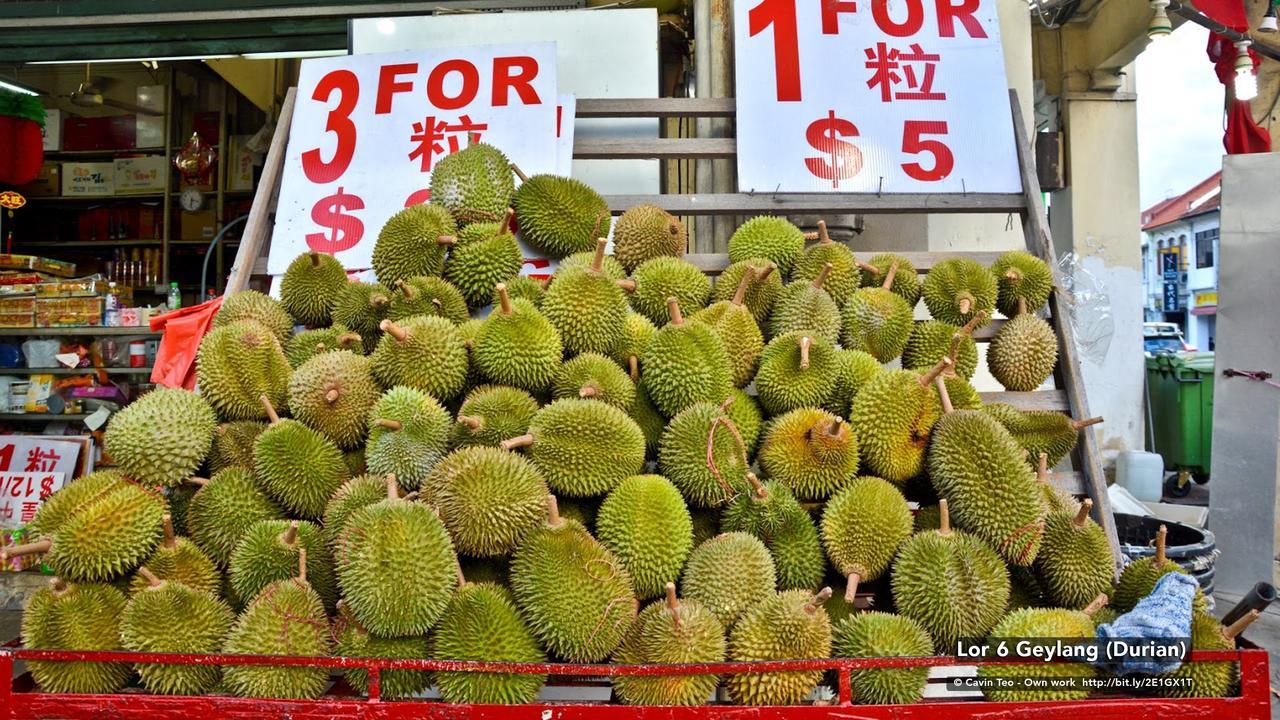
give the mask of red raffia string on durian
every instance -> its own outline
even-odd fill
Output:
[[[744,469],[749,466],[744,440],[733,422],[726,416],[722,415],[713,420],[708,435],[706,455],[706,464],[719,485],[725,492],[725,499],[730,500],[738,493],[725,480],[715,461],[714,452],[714,444],[716,428],[722,424],[728,429],[735,439],[740,452]]]

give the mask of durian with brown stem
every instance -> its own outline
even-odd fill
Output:
[[[882,287],[887,273],[893,264],[898,264],[898,271],[889,289],[904,299],[913,310],[921,297],[921,284],[916,267],[904,256],[891,253],[882,253],[871,257],[866,263],[859,261],[859,267],[862,272],[862,287]]]
[[[463,323],[470,317],[467,303],[461,292],[446,280],[433,276],[417,276],[410,278],[397,280],[391,283],[392,290],[390,304],[386,318],[397,321],[416,316],[431,316],[444,318],[456,325]]]
[[[859,450],[862,463],[872,474],[900,485],[924,470],[925,452],[932,429],[939,416],[939,401],[933,383],[951,363],[950,358],[944,358],[923,375],[907,370],[883,370],[869,381],[852,400],[849,421],[859,441]]]
[[[896,263],[890,266],[880,287],[863,288],[853,293],[841,312],[842,327],[839,340],[844,348],[862,350],[869,353],[882,363],[890,362],[901,354],[911,335],[913,324],[913,312],[911,307],[901,296],[890,290],[900,270]]]
[[[817,222],[819,242],[807,248],[796,264],[792,274],[793,281],[813,280],[821,273],[826,265],[831,265],[822,286],[837,306],[843,306],[861,285],[862,275],[859,261],[854,254],[845,244],[834,242],[829,235],[825,219]]]
[[[454,244],[444,266],[444,278],[458,289],[471,308],[481,307],[489,303],[495,284],[504,282],[518,275],[523,263],[523,256],[511,227],[515,212],[509,207],[495,230],[469,242]],[[469,228],[480,227],[472,224]]]
[[[936,320],[917,322],[902,353],[902,366],[906,369],[922,369],[930,367],[942,357],[951,356],[954,362],[953,372],[967,380],[971,379],[976,369],[978,358],[976,344],[972,337],[974,330],[986,320],[987,314],[981,311],[961,328]]]
[[[1178,670],[1166,676],[1178,681],[1162,685],[1162,694],[1169,697],[1226,697],[1234,695],[1238,692],[1240,669],[1237,662],[1184,662]],[[1262,614],[1258,609],[1252,609],[1229,626],[1223,626],[1220,621],[1204,611],[1197,609],[1193,611],[1191,630],[1191,647],[1192,651],[1236,650],[1237,638]],[[1188,677],[1191,681],[1189,686],[1181,684]]]
[[[349,350],[358,354],[366,354],[362,338],[343,325],[334,325],[323,328],[304,330],[291,337],[284,346],[284,352],[291,366],[295,369],[316,355],[335,350]]]
[[[496,384],[507,385],[534,393],[542,392],[552,383],[562,363],[563,351],[561,336],[552,322],[528,301],[510,298],[505,283],[500,283],[494,288],[500,300],[498,306],[482,324],[472,349],[476,367],[487,378]]]
[[[614,661],[621,664],[645,665],[659,663],[715,663],[724,661],[726,650],[724,627],[714,615],[696,600],[677,598],[675,583],[665,584],[666,602],[654,602],[642,611],[613,656]],[[718,685],[719,678],[712,674],[652,677],[619,675],[612,678],[613,686],[624,703],[636,705],[695,705],[705,703]]]
[[[354,281],[348,283],[339,294],[332,311],[332,319],[335,325],[342,325],[361,336],[366,354],[372,352],[381,337],[380,322],[387,317],[391,298],[391,291],[382,284]]]
[[[620,216],[614,226],[614,253],[628,273],[646,261],[659,256],[682,257],[686,251],[687,241],[685,228],[678,218],[652,204],[633,206]]]
[[[348,281],[343,265],[331,255],[312,251],[301,254],[292,261],[281,279],[280,290],[281,305],[299,323],[312,327],[324,327],[331,323],[331,312],[339,293]]]
[[[1140,600],[1150,594],[1161,577],[1169,573],[1188,574],[1187,570],[1166,556],[1166,550],[1168,529],[1166,525],[1161,524],[1156,534],[1153,555],[1136,559],[1127,564],[1117,580],[1115,590],[1112,594],[1112,607],[1119,613],[1123,614],[1133,609]],[[1193,602],[1193,609],[1204,612],[1208,611],[1207,603],[1201,591],[1198,587]]]
[[[1058,349],[1058,336],[1045,320],[1025,311],[1026,300],[1019,297],[1018,304],[1020,312],[1001,327],[992,340],[988,349],[987,362],[991,374],[1009,391],[1033,391],[1047,380],[1056,366]]]
[[[254,473],[262,487],[271,497],[295,515],[307,518],[320,518],[329,499],[347,478],[348,474],[341,450],[329,439],[295,420],[280,418],[270,400],[264,395],[260,399],[272,424],[259,435],[255,443],[254,458]]]
[[[1111,593],[1115,564],[1106,533],[1088,517],[1094,502],[1090,499],[1084,499],[1076,513],[1062,512],[1051,512],[1046,516],[1044,539],[1034,567],[1044,592],[1054,605],[1073,609],[1083,607],[1099,594]]]
[[[842,418],[813,407],[801,407],[776,417],[770,422],[758,455],[759,464],[766,476],[784,483],[800,498],[807,501],[823,501],[852,481],[856,475],[859,463],[858,443],[850,426]]]
[[[601,237],[597,242],[592,264],[585,268],[572,268],[558,272],[542,301],[540,310],[559,332],[566,352],[571,355],[587,352],[609,353],[622,338],[628,303],[623,290],[601,271],[608,239]]]
[[[415,316],[399,323],[384,319],[379,327],[385,333],[371,357],[373,375],[385,389],[401,385],[423,390],[442,402],[449,402],[464,389],[469,367],[469,356],[463,338],[455,326],[448,320],[438,317]]]
[[[1015,438],[1021,447],[1028,451],[1030,457],[1036,457],[1042,453],[1047,454],[1050,467],[1056,465],[1075,448],[1081,431],[1104,421],[1103,417],[1094,417],[1078,421],[1058,411],[1030,410],[1023,411],[1002,403],[987,403],[981,408],[1002,424]]]
[[[506,450],[528,447],[530,458],[554,491],[573,497],[588,497],[605,494],[627,477],[640,473],[644,463],[645,443],[643,432],[625,412],[609,404],[588,399],[566,398],[554,402],[540,409],[530,422],[529,433],[500,442],[499,447]]]
[[[822,337],[800,332],[793,332],[775,338],[766,345],[755,380],[755,384],[760,404],[771,417],[800,408],[821,406],[830,393],[840,369],[837,352],[833,344]]]
[[[770,338],[790,332],[800,331],[822,337],[833,343],[838,341],[841,330],[841,319],[840,308],[823,287],[833,267],[831,263],[826,263],[808,283],[794,281],[785,287],[773,307],[768,327]]]
[[[711,292],[711,281],[697,266],[683,259],[663,256],[645,261],[632,272],[630,278],[617,281],[618,285],[629,294],[629,299],[632,309],[646,317],[656,325],[668,320],[666,299],[674,296],[684,310],[691,312],[705,308]]]
[[[220,573],[217,567],[190,539],[175,536],[171,514],[166,514],[162,517],[164,537],[155,551],[143,564],[130,583],[130,594],[134,594],[148,586],[149,582],[142,573],[144,569],[160,579],[182,583],[194,590],[216,594],[220,585]]]
[[[765,258],[756,257],[730,264],[717,278],[712,294],[711,301],[716,302],[730,299],[736,293],[736,289],[747,269],[751,269],[754,276],[744,295],[743,302],[751,312],[757,323],[762,326],[766,324],[772,308],[783,288],[780,274],[775,263]]]
[[[744,272],[732,299],[719,301],[689,316],[689,321],[707,324],[712,328],[720,339],[729,357],[733,372],[733,385],[739,388],[747,386],[754,378],[764,345],[764,341],[760,328],[750,310],[745,304],[746,293],[755,276],[754,270],[748,266]]]
[[[828,555],[836,569],[848,579],[844,599],[847,604],[853,605],[860,582],[875,580],[885,572],[900,546],[912,534],[912,516],[906,501],[898,489],[881,478],[865,476],[856,479],[829,500],[822,518],[822,539]]]
[[[729,644],[729,658],[734,661],[763,661],[829,657],[831,653],[832,631],[828,614],[822,606],[832,595],[831,588],[824,588],[815,594],[807,590],[794,590],[777,593],[747,611],[732,629]],[[726,682],[727,691],[735,703],[746,705],[791,705],[803,702],[821,679],[822,670],[734,674]]]
[[[937,262],[923,280],[922,295],[931,315],[936,319],[957,326],[966,325],[979,311],[986,311],[988,319],[995,305],[997,291],[995,279],[987,268],[968,258],[962,257],[953,257]]]
[[[716,333],[705,325],[686,321],[676,297],[667,298],[670,322],[656,333],[641,361],[643,369],[642,384],[647,394],[659,411],[668,417],[673,417],[690,406],[702,402],[719,404],[727,398],[733,388],[733,369],[724,344]]]

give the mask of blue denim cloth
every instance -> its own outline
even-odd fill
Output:
[[[1192,602],[1199,585],[1193,577],[1172,571],[1160,578],[1152,592],[1137,603],[1133,610],[1119,617],[1112,623],[1099,625],[1095,636],[1100,640],[1111,640],[1119,638],[1189,638],[1191,634]],[[1152,674],[1173,672],[1181,666],[1179,659],[1153,658],[1124,658],[1111,661],[1101,660],[1097,665],[1117,675],[1140,673]]]

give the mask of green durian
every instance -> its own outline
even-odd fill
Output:
[[[662,434],[666,428],[667,420],[652,403],[639,380],[639,373],[631,375],[636,385],[636,395],[628,414],[641,430],[645,440],[645,453],[647,459],[654,459],[657,455]]]
[[[527,433],[533,417],[539,409],[539,404],[530,394],[517,388],[494,385],[483,385],[472,390],[459,408],[457,420],[452,429],[450,444],[455,448],[478,446],[496,447],[503,441]]]
[[[968,258],[954,257],[936,263],[926,276],[922,284],[922,294],[926,305],[933,318],[956,326],[966,325],[980,312],[986,312],[985,319],[980,319],[977,327],[983,327],[988,323],[995,305],[997,291],[995,279],[987,268]]]
[[[991,271],[997,282],[996,308],[1007,317],[1013,317],[1018,311],[1018,300],[1024,300],[1028,312],[1035,313],[1046,304],[1049,295],[1053,288],[1053,272],[1046,262],[1025,251],[1015,250],[1006,252],[999,256],[991,267]]]
[[[129,592],[131,596],[151,585],[143,573],[143,569],[159,579],[182,584],[194,590],[216,595],[221,582],[219,569],[207,555],[191,540],[175,536],[171,516],[166,514],[162,519],[164,530],[164,538],[150,557],[142,564],[130,583]]]
[[[244,320],[216,328],[203,337],[197,352],[197,378],[202,396],[224,420],[260,420],[266,417],[260,397],[265,394],[275,406],[286,407],[289,375],[292,369],[276,337],[264,326],[254,320]]]
[[[364,444],[368,413],[381,394],[373,375],[369,358],[349,351],[339,350],[321,354],[309,360],[293,372],[288,384],[288,405],[293,416],[299,421],[324,435],[342,449],[351,449]]]
[[[933,427],[940,414],[940,404],[933,382],[950,362],[937,364],[924,375],[905,370],[884,370],[867,382],[852,401],[849,421],[859,442],[860,457],[864,468],[874,475],[899,484],[919,474],[924,467],[926,445]]]
[[[671,320],[656,333],[642,359],[643,374],[642,383],[649,397],[660,412],[669,417],[673,417],[691,405],[702,402],[721,403],[727,398],[733,386],[733,371],[726,349],[714,330],[704,325],[685,321],[680,306],[674,298],[669,298],[668,305]]]
[[[585,250],[580,252],[576,252],[561,259],[557,265],[557,275],[574,268],[583,269],[591,269],[595,263],[597,250]],[[611,280],[618,281],[626,279],[628,272],[621,263],[612,255],[605,254],[601,257],[599,272]]]
[[[537,527],[544,515],[545,499],[548,493],[547,484],[533,464],[522,456],[492,447],[472,447],[454,451],[438,463],[423,483],[424,494],[438,511],[458,551],[472,557],[496,557],[509,555],[520,543],[528,532]]]
[[[127,476],[143,483],[173,487],[192,475],[210,453],[217,425],[217,418],[212,408],[199,394],[180,388],[158,387],[139,398],[112,416],[103,437],[104,449],[116,462]]]
[[[1002,424],[1014,437],[1018,443],[1033,459],[1043,453],[1047,455],[1048,466],[1055,466],[1075,448],[1081,429],[1103,421],[1100,417],[1076,422],[1059,411],[1019,410],[1009,405],[1000,403],[984,404],[982,409]]]
[[[754,378],[764,346],[764,340],[760,328],[750,310],[744,303],[745,293],[754,276],[754,271],[748,268],[738,286],[738,290],[730,300],[719,301],[689,317],[690,321],[706,324],[711,327],[720,340],[729,358],[733,376],[734,388],[746,387]]]
[[[23,648],[44,650],[121,651],[120,625],[126,602],[124,595],[111,585],[70,583],[55,578],[51,585],[40,589],[30,596],[23,611],[21,632]],[[29,660],[26,664],[39,688],[46,693],[114,693],[123,688],[133,672],[131,666],[125,663],[65,662]]]
[[[280,289],[280,299],[283,309],[299,323],[307,326],[322,327],[331,324],[331,312],[339,294],[348,281],[345,269],[332,255],[315,252],[304,252],[292,261],[281,278]]]
[[[735,388],[731,393],[726,405],[724,412],[734,424],[742,437],[748,459],[755,458],[764,420],[762,410],[757,399],[748,394],[744,390]]]
[[[327,611],[332,611],[337,600],[332,558],[321,530],[317,525],[306,521],[262,520],[249,527],[237,545],[231,557],[228,572],[230,583],[237,597],[253,598],[269,584],[296,576],[301,557],[305,556],[306,572],[309,584],[321,599]]]
[[[810,282],[794,281],[785,287],[773,306],[769,322],[769,336],[776,337],[792,332],[801,332],[823,338],[832,343],[839,341],[842,324],[840,308],[823,287],[828,275],[829,267],[825,267]]]
[[[984,313],[978,313],[963,327],[958,327],[936,320],[921,321],[916,323],[902,352],[902,368],[920,370],[931,367],[944,357],[951,357],[954,364],[951,369],[966,380],[970,380],[975,372],[978,360],[976,344],[972,338],[972,333],[977,324],[986,317]]]
[[[614,253],[629,274],[645,261],[658,257],[666,256],[680,258],[686,252],[687,240],[684,224],[676,217],[652,204],[641,204],[628,209],[616,221],[613,232]]]
[[[1162,694],[1169,697],[1229,697],[1237,694],[1239,683],[1239,664],[1230,662],[1184,662],[1179,669],[1163,677],[1178,679],[1190,678],[1191,687],[1185,687],[1177,683],[1171,683],[1162,687]],[[1229,628],[1224,626],[1215,618],[1203,610],[1194,609],[1191,626],[1191,651],[1236,650],[1236,637],[1253,621],[1259,616],[1259,611],[1254,610],[1244,616]]]
[[[995,702],[1076,701],[1086,699],[1090,692],[1087,687],[1075,687],[1063,689],[1033,688],[1021,687],[1019,681],[1025,679],[1049,680],[1054,679],[1079,681],[1095,677],[1096,671],[1093,666],[1082,662],[1034,662],[1003,666],[979,666],[978,677],[999,677],[1014,680],[1013,689],[983,688],[984,697]],[[988,641],[1031,638],[1050,638],[1064,643],[1093,641],[1095,637],[1095,625],[1089,613],[1057,608],[1024,608],[1012,611],[992,629]]]
[[[909,617],[881,612],[866,612],[849,616],[834,627],[833,654],[838,657],[858,658],[901,657],[920,657],[932,655],[934,642],[922,627]],[[902,705],[918,702],[923,696],[929,672],[928,667],[914,668],[857,670],[850,673],[854,701],[859,704],[886,705]]]
[[[627,373],[608,357],[597,353],[588,352],[580,354],[561,365],[556,373],[551,388],[552,399],[577,398],[590,399],[604,402],[625,411],[630,409],[635,399],[635,385]]]
[[[526,178],[515,192],[513,202],[523,239],[531,246],[551,257],[561,258],[574,253],[592,249],[598,239],[607,237],[610,231],[611,219],[609,208],[604,199],[593,189],[576,179],[544,174]]]
[[[635,312],[628,312],[625,318],[622,336],[610,352],[610,357],[621,367],[629,372],[632,372],[632,362],[636,363],[635,373],[639,373],[638,364],[645,353],[656,332],[656,327],[647,317]]]
[[[50,536],[86,507],[100,500],[104,495],[127,481],[121,472],[109,469],[96,471],[65,483],[62,488],[50,495],[41,503],[26,529],[28,537]]]
[[[491,145],[477,141],[469,143],[467,147],[442,157],[431,169],[430,204],[443,206],[461,225],[497,221],[501,219],[515,192],[514,174],[509,160],[502,151]]]
[[[861,285],[862,276],[859,262],[853,252],[843,243],[836,243],[829,236],[825,221],[818,220],[819,242],[807,248],[797,262],[792,273],[792,282],[811,281],[823,273],[825,266],[830,265],[821,287],[826,291],[837,306],[842,307]]]
[[[441,240],[442,236],[454,236],[457,232],[456,222],[449,212],[438,205],[420,204],[406,207],[390,217],[379,232],[371,254],[371,265],[379,282],[389,286],[397,281],[422,276],[437,276],[441,274],[449,242]]]
[[[861,283],[863,287],[883,287],[886,275],[894,264],[899,267],[891,283],[889,289],[907,302],[908,306],[914,309],[919,300],[922,290],[916,267],[905,256],[889,253],[872,256],[865,265],[859,265],[862,270]]]
[[[1167,527],[1161,524],[1154,542],[1154,554],[1130,561],[1124,568],[1116,582],[1114,591],[1111,595],[1110,607],[1121,614],[1131,611],[1139,601],[1151,593],[1159,579],[1166,574],[1173,573],[1189,574],[1188,571],[1175,562],[1167,558],[1165,553],[1167,533]],[[1207,602],[1198,588],[1193,601],[1193,609],[1208,613]]]
[[[348,350],[360,354],[365,354],[364,344],[361,337],[343,325],[332,325],[327,327],[302,331],[292,336],[284,346],[284,352],[291,367],[295,369],[316,355],[333,350]]]
[[[824,547],[836,570],[848,579],[844,598],[846,603],[853,604],[859,583],[877,579],[885,572],[900,546],[912,534],[912,517],[906,501],[899,490],[887,481],[872,476],[863,476],[852,481],[829,500],[822,517],[821,529]]]
[[[632,578],[636,595],[642,600],[660,596],[667,584],[676,580],[693,546],[692,522],[683,499],[671,481],[658,475],[638,475],[623,480],[605,498],[596,517],[595,528],[599,541],[618,557]]]
[[[840,341],[845,349],[866,351],[882,363],[890,362],[902,353],[911,335],[913,324],[913,311],[907,301],[890,289],[900,270],[897,265],[890,265],[883,286],[864,288],[856,291],[842,309]]]
[[[420,390],[398,385],[386,391],[370,410],[368,416],[368,437],[366,447],[366,463],[371,474],[394,474],[402,486],[410,490],[418,488],[436,463],[447,451],[451,419],[449,413],[435,398]]]
[[[793,267],[804,251],[805,237],[802,231],[784,218],[771,216],[757,216],[740,225],[728,241],[728,255],[730,262],[737,262],[754,258],[765,258],[775,263],[783,276],[790,276]]]
[[[774,593],[777,582],[774,562],[766,546],[755,536],[742,532],[726,532],[709,539],[693,549],[684,568],[680,587],[686,597],[700,602],[718,618],[726,628],[731,628],[743,614],[764,601]]]
[[[225,296],[211,326],[216,329],[237,323],[244,320],[256,321],[273,334],[278,343],[282,344],[291,336],[294,323],[289,314],[278,300],[255,290],[243,290]]]
[[[335,325],[342,325],[360,336],[366,353],[373,352],[382,334],[379,323],[387,317],[391,299],[391,290],[380,284],[355,281],[347,284],[339,294],[332,311],[332,320]]]
[[[203,485],[192,497],[187,513],[186,523],[191,538],[202,551],[221,568],[226,568],[237,543],[246,530],[260,520],[285,518],[285,511],[260,488],[250,469],[235,467],[222,470],[208,480],[199,480]]]
[[[858,443],[849,425],[840,418],[815,407],[801,407],[774,418],[769,424],[758,455],[760,467],[767,477],[780,481],[803,500],[824,500],[850,483],[857,474],[859,462]]]
[[[1055,606],[1071,609],[1082,609],[1100,594],[1110,594],[1115,564],[1109,543],[1104,531],[1088,517],[1093,502],[1086,498],[1077,513],[1051,512],[1046,516],[1044,536],[1034,567],[1045,593]]]
[[[628,307],[624,291],[601,271],[606,241],[602,238],[598,244],[591,266],[566,269],[559,271],[543,299],[541,310],[560,334],[565,352],[572,356],[586,351],[609,354],[622,338]]]
[[[141,569],[143,587],[134,592],[123,611],[120,624],[120,641],[123,649],[134,652],[211,654],[220,652],[235,618],[234,612],[216,594],[216,590],[201,590],[173,580],[166,580]],[[212,692],[221,680],[222,671],[218,666],[202,664],[165,664],[137,663],[135,667],[145,688],[152,693],[171,695],[200,695]]]
[[[642,665],[724,662],[727,648],[724,628],[716,616],[696,600],[676,598],[674,582],[665,585],[667,600],[653,602],[642,611],[627,633],[613,658],[616,663]],[[656,677],[615,675],[611,680],[614,688],[622,702],[632,705],[663,706],[701,705],[708,702],[720,680],[715,674]]]
[[[385,499],[388,493],[387,487],[388,477],[376,475],[359,475],[347,481],[336,491],[327,504],[322,521],[322,531],[326,542],[332,547],[336,547],[339,537],[349,517],[362,508]]]
[[[400,637],[383,637],[375,635],[366,630],[346,607],[343,601],[338,602],[338,616],[333,621],[334,654],[341,657],[374,658],[425,659],[430,656],[428,638],[424,635],[412,635]],[[405,670],[382,670],[380,674],[380,697],[385,698],[403,698],[415,696],[427,690],[431,684],[431,674],[425,671]],[[360,668],[351,668],[344,671],[344,677],[358,693],[367,694],[369,690],[368,671]]]
[[[676,415],[663,433],[659,443],[658,464],[660,473],[671,480],[692,507],[709,508],[719,507],[749,487],[747,476],[749,466],[744,439],[726,412],[726,407],[698,402]]]
[[[1006,390],[1027,392],[1035,390],[1051,376],[1056,365],[1058,349],[1058,337],[1046,321],[1030,313],[1020,313],[1003,325],[991,341],[987,353],[987,365],[992,375]]]
[[[444,317],[456,326],[469,319],[469,311],[467,302],[460,290],[449,282],[439,277],[429,276],[415,276],[390,283],[392,290],[386,318],[395,321],[420,316]]]
[[[380,326],[385,333],[372,355],[372,369],[374,376],[384,388],[389,388],[401,385],[422,390],[441,401],[450,401],[464,389],[469,364],[468,353],[461,335],[455,326],[446,319],[438,317],[416,316],[398,324],[390,320],[383,320]]]
[[[852,400],[862,388],[876,375],[882,370],[882,365],[875,357],[864,351],[847,349],[837,351],[838,371],[832,389],[822,407],[832,414],[843,417],[850,415]]]
[[[475,241],[455,245],[449,254],[444,267],[444,277],[459,290],[469,306],[475,308],[489,304],[496,284],[507,282],[516,277],[524,263],[523,254],[515,237],[510,231],[510,221],[514,216],[514,211],[508,210],[505,221],[493,233]]]
[[[569,398],[556,401],[542,408],[534,415],[527,434],[501,442],[500,447],[507,450],[528,446],[530,457],[553,491],[573,497],[588,497],[607,493],[625,478],[640,472],[644,463],[645,443],[643,432],[625,412],[609,404],[583,399]]]
[[[264,490],[283,507],[295,515],[307,518],[319,518],[323,513],[328,500],[348,477],[341,450],[327,438],[297,421],[279,418],[268,404],[268,410],[272,416],[272,424],[260,434],[255,443],[254,456],[254,473]]]
[[[525,275],[516,275],[502,282],[504,283],[511,299],[520,299],[527,300],[536,307],[540,307],[545,291],[544,280]],[[500,301],[495,287],[488,302],[493,305],[498,305]]]
[[[769,318],[773,305],[783,289],[781,274],[775,272],[777,265],[767,258],[757,257],[732,263],[720,273],[712,290],[711,302],[731,300],[749,267],[753,273],[742,302],[750,309],[758,325],[764,325]]]
[[[711,282],[698,267],[687,261],[675,257],[661,256],[645,261],[634,269],[629,280],[620,282],[621,286],[630,293],[630,304],[633,309],[646,317],[658,327],[668,321],[668,298],[676,298],[683,310],[690,313],[706,307],[711,291]]]
[[[758,661],[824,658],[831,656],[832,630],[829,618],[822,605],[832,593],[828,587],[815,594],[810,590],[792,590],[776,593],[745,612],[731,631],[729,642],[729,659],[733,661]],[[726,682],[726,689],[735,703],[745,705],[792,705],[802,703],[813,691],[822,677],[822,670],[755,673],[740,673],[730,676]]]
[[[832,344],[821,337],[799,332],[793,332],[773,338],[764,349],[755,381],[759,401],[767,414],[771,416],[780,415],[798,408],[820,406],[829,394],[839,370],[837,352]]]
[[[747,474],[753,490],[738,495],[726,506],[721,518],[720,527],[727,532],[740,531],[750,533],[764,542],[774,560],[778,590],[811,588],[821,583],[826,562],[818,532],[807,510],[802,507],[786,486],[775,481],[763,485],[753,475]]]
[[[509,591],[500,586],[487,583],[465,582],[454,594],[431,640],[431,658],[438,660],[546,663],[546,655],[518,613]],[[523,704],[533,702],[547,677],[538,675],[506,673],[446,672],[435,672],[435,681],[444,702],[475,704]]]
[[[498,285],[500,303],[483,323],[472,349],[477,369],[492,382],[538,393],[550,386],[561,366],[563,350],[560,334],[550,320],[526,300],[509,300],[504,284]]]

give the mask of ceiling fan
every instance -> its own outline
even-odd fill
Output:
[[[152,116],[161,116],[162,112],[117,100],[106,98],[103,93],[102,88],[109,87],[114,81],[108,78],[99,78],[95,79],[91,77],[91,64],[85,63],[85,79],[79,84],[78,88],[67,96],[71,103],[76,106],[90,108],[106,106]]]

